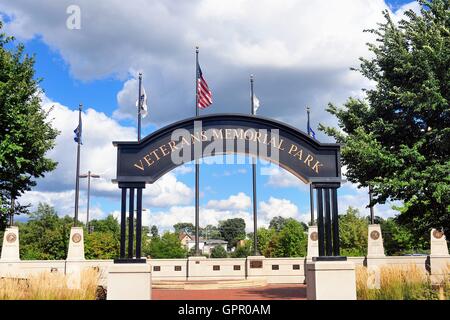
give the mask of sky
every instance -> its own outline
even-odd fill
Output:
[[[213,104],[201,113],[249,113],[249,75],[254,74],[255,92],[261,103],[258,114],[280,120],[306,132],[306,105],[311,107],[311,124],[320,142],[334,142],[317,129],[319,123],[337,127],[337,121],[325,110],[329,102],[340,106],[350,97],[364,98],[363,89],[374,85],[349,68],[359,66],[359,57],[370,57],[366,43],[374,40],[373,35],[362,32],[383,21],[382,10],[387,9],[397,21],[403,17],[403,12],[408,9],[418,10],[418,3],[401,0],[317,0],[285,0],[282,5],[275,1],[262,0],[232,1],[208,0],[181,1],[149,0],[121,1],[53,0],[0,0],[0,16],[5,32],[25,44],[26,53],[35,55],[36,78],[41,78],[42,107],[49,112],[49,120],[60,132],[54,149],[47,156],[59,162],[56,170],[37,180],[37,186],[22,196],[18,202],[36,207],[40,201],[51,204],[61,216],[74,214],[76,163],[76,145],[73,138],[78,119],[78,105],[83,103],[83,145],[81,149],[81,173],[94,172],[102,177],[91,181],[90,218],[99,219],[111,214],[118,216],[120,208],[120,190],[112,181],[116,168],[116,151],[111,141],[132,141],[137,137],[135,100],[138,94],[137,73],[143,72],[143,84],[148,96],[149,115],[143,119],[143,136],[172,122],[193,116],[195,112],[195,45],[200,47],[199,59],[203,74],[213,94]],[[248,232],[252,229],[252,178],[250,164],[211,164],[203,163],[200,172],[200,226],[215,225],[221,220],[239,217],[245,219]],[[162,230],[170,230],[176,222],[194,222],[194,168],[190,162],[167,174],[144,190],[143,225],[156,225]],[[274,216],[291,217],[305,222],[309,221],[309,187],[286,171],[259,160],[257,180],[258,226],[266,226]],[[350,206],[360,209],[361,215],[368,215],[368,195],[365,189],[346,181],[338,191],[340,214]],[[86,220],[87,180],[80,180],[80,221]],[[386,218],[396,214],[390,202],[375,208],[376,214]]]

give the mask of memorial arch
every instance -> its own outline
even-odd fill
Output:
[[[337,189],[341,183],[340,148],[339,144],[325,144],[313,139],[305,133],[287,124],[264,117],[239,114],[216,114],[190,118],[173,123],[156,131],[139,141],[118,141],[112,142],[117,148],[117,175],[113,182],[117,183],[122,192],[121,201],[121,231],[120,258],[115,262],[145,262],[141,257],[142,191],[146,184],[153,183],[166,173],[185,163],[207,157],[228,154],[242,154],[261,158],[280,165],[305,183],[311,185],[311,199],[316,194],[318,236],[319,244],[319,257],[338,258],[340,253],[339,244],[338,209]],[[128,251],[126,253],[126,228],[127,210],[129,214]],[[136,204],[136,242],[134,246],[134,222],[135,202]]]

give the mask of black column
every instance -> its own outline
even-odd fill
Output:
[[[328,256],[332,256],[332,242],[331,225],[331,221],[330,200],[330,191],[327,187],[325,190],[324,188],[325,204],[325,228],[326,248],[326,255]]]
[[[331,188],[332,194],[332,199],[333,207],[332,205],[333,225],[333,255],[336,256],[340,256],[339,227],[338,207],[337,198],[337,188],[333,188],[332,190]]]
[[[137,192],[137,207],[136,228],[136,259],[140,259],[141,257],[141,239],[142,223],[142,189],[138,187]]]
[[[317,192],[317,222],[318,230],[319,252],[319,256],[324,256],[325,254],[325,243],[324,230],[323,209],[323,200],[322,189],[318,187]]]
[[[125,258],[126,244],[126,202],[127,188],[122,188],[121,207],[121,224],[120,231],[121,229],[120,244],[120,258],[123,259]]]
[[[128,258],[131,259],[133,258],[133,252],[134,229],[134,188],[130,188],[129,203],[129,220],[128,245]]]
[[[340,257],[339,230],[337,188],[339,188],[340,183],[332,182],[314,182],[312,188],[317,190],[317,222],[319,253],[317,260],[345,260],[347,257]]]

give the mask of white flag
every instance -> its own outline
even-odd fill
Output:
[[[260,102],[258,98],[257,99],[256,95],[253,95],[253,100],[254,112],[256,115],[256,112],[260,106]]]
[[[142,87],[142,90],[140,100],[140,113],[143,118],[148,114],[147,100],[147,96],[144,87]],[[139,101],[136,101],[136,107],[138,107],[138,105]]]

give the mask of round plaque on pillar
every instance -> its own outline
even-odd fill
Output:
[[[79,233],[75,233],[74,235],[73,233],[72,240],[74,243],[79,243],[81,240],[81,235]]]
[[[10,244],[15,242],[17,238],[15,234],[13,233],[9,233],[8,235],[7,233],[6,239],[9,244],[10,242]]]
[[[437,239],[438,239],[442,238],[444,234],[443,232],[438,230],[434,230],[433,233],[433,237]]]
[[[317,241],[318,239],[318,233],[315,231],[310,234],[310,239],[313,241]]]
[[[380,236],[380,233],[376,230],[375,230],[371,232],[370,235],[370,236],[372,240],[378,240]]]

